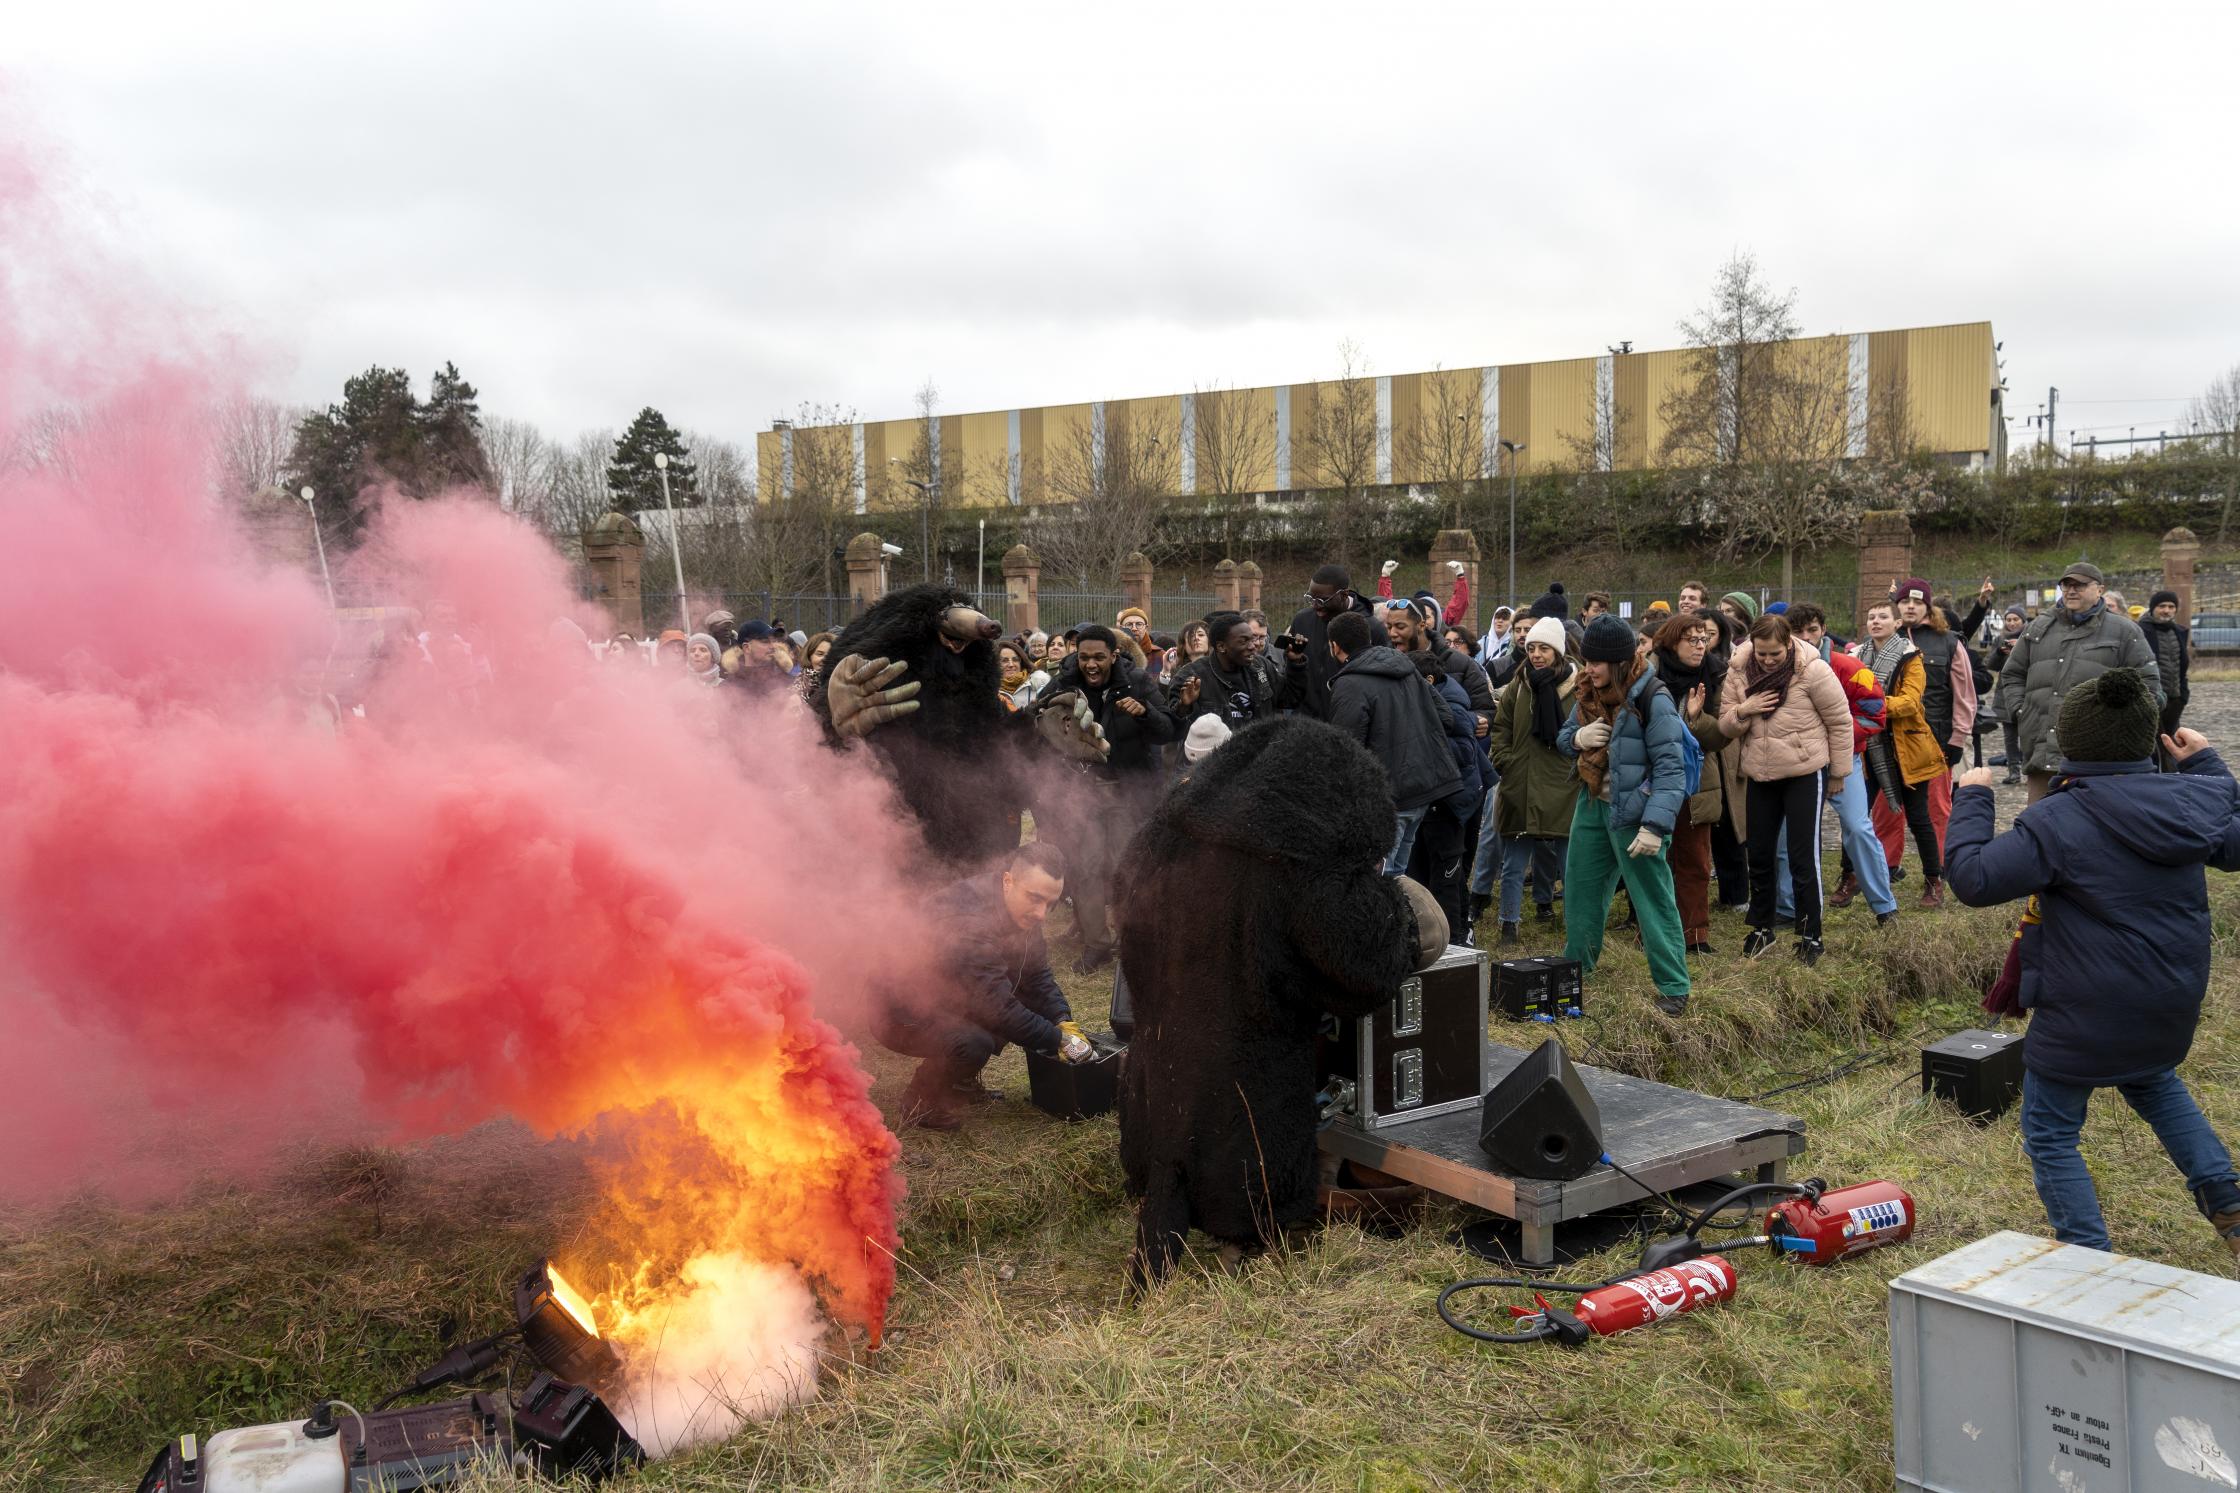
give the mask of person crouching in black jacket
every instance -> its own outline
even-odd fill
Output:
[[[996,1097],[978,1081],[983,1068],[1006,1044],[1015,1043],[1027,1051],[1079,1060],[1090,1050],[1050,969],[1043,928],[1047,912],[1062,897],[1068,868],[1064,855],[1049,843],[1038,841],[1018,847],[1006,867],[950,885],[934,896],[936,914],[955,939],[919,1000],[891,1000],[875,1019],[874,1032],[882,1046],[923,1059],[903,1095],[902,1123],[954,1131],[963,1105]]]
[[[1087,974],[1111,962],[1114,936],[1106,913],[1112,869],[1138,824],[1156,801],[1162,783],[1158,748],[1177,740],[1177,725],[1156,685],[1131,668],[1111,630],[1094,624],[1081,628],[1075,648],[1042,693],[1043,697],[1078,690],[1111,747],[1102,764],[1069,765],[1042,785],[1036,795],[1038,836],[1044,831],[1066,851],[1071,867],[1071,898],[1084,944],[1074,971]]]

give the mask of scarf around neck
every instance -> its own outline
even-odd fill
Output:
[[[1603,719],[1609,722],[1614,740],[1621,710],[1639,675],[1638,659],[1622,665],[1623,673],[1614,675],[1610,684],[1598,689],[1582,676],[1577,695],[1578,709],[1582,725]],[[1607,741],[1603,747],[1578,750],[1577,761],[1579,776],[1591,795],[1602,798],[1609,767],[1609,745]]]
[[[1793,643],[1786,647],[1778,663],[1770,663],[1754,648],[1745,670],[1746,695],[1771,694],[1776,710],[1785,702],[1787,693],[1796,676],[1797,662],[1796,648]]]
[[[1531,737],[1549,749],[1554,750],[1566,713],[1561,702],[1560,685],[1570,676],[1571,664],[1560,656],[1555,664],[1545,669],[1529,666],[1525,670],[1526,685],[1531,695]]]
[[[1678,655],[1659,648],[1654,654],[1659,679],[1685,717],[1687,697],[1699,686],[1705,687],[1706,708],[1714,710],[1726,670],[1724,665],[1708,648],[1701,663],[1691,668],[1682,662]]]
[[[1887,692],[1896,671],[1907,655],[1917,650],[1903,632],[1894,631],[1889,639],[1879,645],[1868,639],[1860,655],[1861,659],[1874,673],[1879,686]]]

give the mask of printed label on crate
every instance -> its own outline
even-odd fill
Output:
[[[1845,1238],[1858,1238],[1882,1231],[1900,1228],[1904,1222],[1904,1211],[1902,1205],[1894,1201],[1884,1201],[1850,1209],[1843,1233]]]

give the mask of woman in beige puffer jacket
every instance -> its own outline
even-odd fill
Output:
[[[1720,705],[1720,728],[1738,740],[1741,770],[1746,780],[1749,829],[1747,851],[1751,891],[1744,955],[1755,958],[1773,947],[1777,853],[1785,829],[1796,912],[1797,956],[1809,966],[1822,954],[1819,819],[1828,782],[1840,782],[1852,766],[1850,715],[1841,683],[1815,649],[1793,644],[1785,617],[1771,613],[1759,619],[1730,660]]]

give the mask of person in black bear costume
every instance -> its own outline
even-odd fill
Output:
[[[978,866],[1018,844],[1014,819],[1025,800],[1020,757],[1037,739],[1078,760],[1101,760],[1107,747],[1076,693],[1057,696],[1014,714],[1002,704],[996,646],[1001,628],[954,588],[923,583],[887,594],[847,625],[831,648],[807,696],[834,744],[862,736],[892,770],[902,798],[918,820],[930,854],[944,864]]]
[[[1310,1217],[1315,1206],[1317,1033],[1324,1014],[1356,1018],[1393,999],[1403,979],[1443,955],[1449,928],[1429,892],[1407,879],[1380,874],[1398,825],[1384,769],[1366,749],[1320,721],[1293,715],[1253,724],[1206,757],[1156,810],[1125,851],[1114,889],[1121,908],[1120,959],[1135,1022],[1120,1091],[1121,1153],[1128,1193],[1140,1200],[1130,1282],[1139,1288],[1168,1274],[1192,1226],[1244,1251],[1259,1248]],[[1200,910],[1183,918],[1156,915],[1177,905]]]

